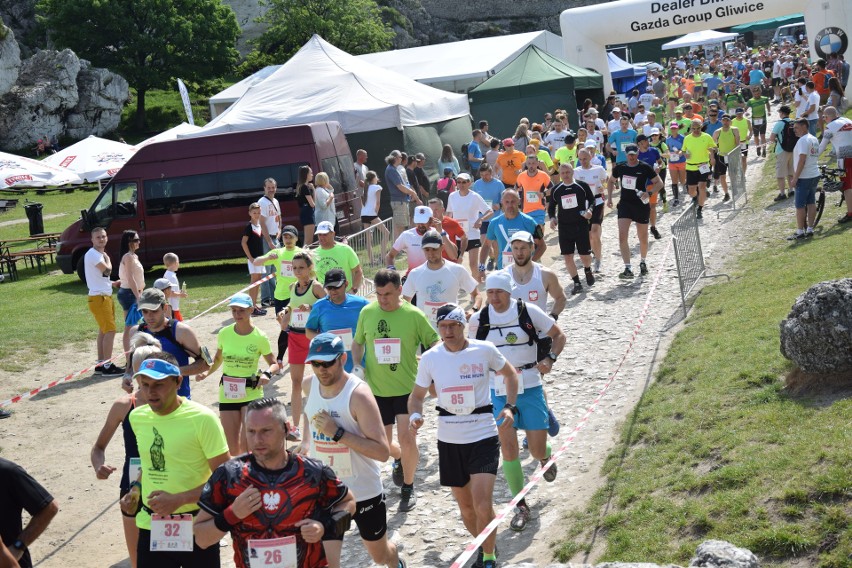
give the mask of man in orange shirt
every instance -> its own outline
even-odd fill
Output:
[[[682,104],[683,112],[683,119],[691,121],[697,119],[703,122],[704,120],[703,116],[695,113],[692,103],[688,103],[683,105]]]
[[[533,218],[538,225],[544,225],[546,214],[546,199],[552,184],[550,177],[543,169],[541,163],[536,154],[531,153],[525,156],[524,170],[517,176],[516,184],[523,204],[522,212]]]
[[[517,180],[518,174],[524,164],[525,156],[524,152],[515,149],[513,138],[507,138],[503,140],[504,152],[500,153],[496,161],[496,173],[503,183],[506,188],[514,188]]]
[[[816,63],[817,70],[813,75],[811,80],[814,82],[816,92],[819,94],[820,100],[820,105],[826,105],[830,91],[828,84],[829,79],[834,76],[834,73],[826,68],[826,61],[823,59],[819,59]]]

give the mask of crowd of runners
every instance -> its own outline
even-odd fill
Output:
[[[236,293],[228,302],[233,322],[218,331],[215,349],[208,350],[180,314],[179,257],[165,256],[166,273],[148,288],[134,254],[140,245],[137,234],[124,235],[119,281],[113,281],[105,229],[94,229],[85,267],[90,309],[99,325],[97,374],[120,376],[126,394],[114,402],[90,455],[99,479],[119,475],[125,538],[133,567],[218,567],[220,539],[230,533],[237,567],[340,567],[343,537],[352,522],[374,563],[394,568],[407,566],[390,537],[381,462],[392,461],[390,482],[399,489],[398,515],[417,508],[416,476],[423,446],[437,443],[440,485],[450,488],[466,530],[475,538],[493,519],[498,467],[513,496],[525,486],[521,446],[538,462],[547,483],[558,477],[549,439],[560,431],[542,382],[567,345],[558,321],[570,294],[581,294],[607,271],[601,237],[607,211],[615,208],[621,266],[612,272],[625,280],[635,279],[629,232],[634,224],[639,246],[638,273],[648,275],[648,240],[663,238],[656,224],[658,212],[689,205],[700,220],[707,199],[729,200],[726,161],[776,153],[780,201],[795,189],[799,235],[812,234],[813,165],[830,143],[845,172],[848,213],[839,222],[852,221],[852,122],[844,117],[849,66],[841,57],[809,63],[804,48],[787,45],[711,58],[695,53],[675,59],[629,97],[609,96],[601,107],[585,102],[578,131],[569,128],[569,111],[557,109],[537,123],[523,118],[512,136],[494,137],[483,120],[458,158],[448,145],[438,161],[439,181],[433,186],[423,172],[427,157],[392,151],[379,171],[368,170],[365,150],[356,153],[355,175],[364,196],[362,221],[366,227],[393,218],[393,243],[372,261],[387,265],[372,274],[375,301],[361,296],[365,271],[358,254],[337,234],[333,220],[320,220],[311,226],[312,247],[299,247],[300,230],[282,223],[274,179],[263,180],[264,196],[251,206],[243,244],[252,284],[269,275],[267,292]],[[51,496],[21,469],[0,459],[0,468],[25,501],[17,509],[18,523],[2,535],[10,557],[29,567],[27,548],[56,513]],[[112,346],[116,331],[112,292],[117,286],[125,318],[126,369],[113,363]],[[546,250],[545,234],[555,232],[571,283],[537,262]],[[190,397],[200,381],[218,381],[218,414]],[[106,448],[117,429],[122,428],[126,458],[120,467],[106,464]],[[497,567],[497,533],[492,531],[479,550],[474,566]],[[280,332],[274,342],[252,322],[272,306]],[[291,379],[289,403],[264,396],[266,386],[286,375]],[[509,528],[523,532],[531,517],[530,506],[521,499]],[[297,194],[316,202],[311,172],[301,172]],[[779,105],[780,120],[767,132],[772,105]],[[436,423],[436,440],[426,440],[423,425]],[[26,528],[19,521],[22,507],[34,516]],[[377,244],[387,237],[383,224],[374,230]],[[398,270],[395,259],[404,252],[407,268]]]

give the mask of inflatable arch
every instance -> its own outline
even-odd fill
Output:
[[[845,53],[849,43],[847,31],[852,29],[852,3],[848,0],[617,0],[617,1],[569,9],[562,12],[560,19],[566,61],[579,66],[595,69],[603,75],[605,93],[613,88],[606,55],[606,44],[619,44],[672,36],[678,36],[693,32],[731,26],[803,12],[808,35],[811,59],[825,58],[830,53]]]

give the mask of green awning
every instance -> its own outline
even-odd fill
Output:
[[[799,21],[804,22],[803,14],[799,13],[755,22],[747,24],[742,24],[734,26],[730,28],[730,32],[743,33],[753,31],[775,28],[779,26],[791,23],[795,23]]]

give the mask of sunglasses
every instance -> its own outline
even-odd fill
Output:
[[[331,361],[311,361],[312,367],[329,368],[335,365],[339,357],[337,357]]]
[[[141,242],[141,239],[139,238],[134,238],[133,240],[132,238],[130,242]]]

